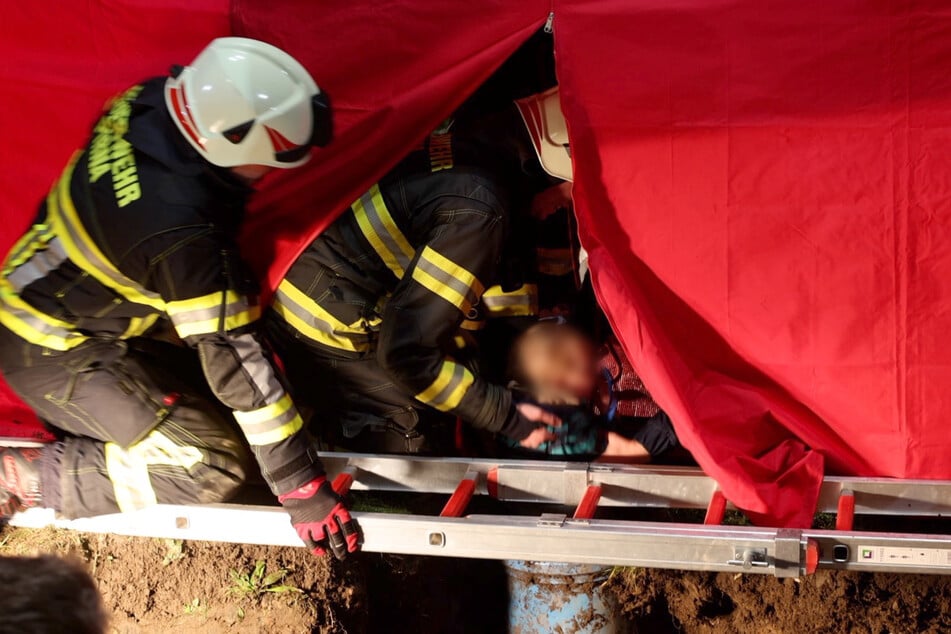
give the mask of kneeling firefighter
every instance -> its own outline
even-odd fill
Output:
[[[484,431],[496,432],[532,448],[554,437],[549,427],[561,424],[557,417],[532,403],[517,404],[508,388],[488,382],[459,355],[460,327],[492,313],[529,314],[532,302],[527,286],[503,281],[503,254],[517,210],[525,208],[536,193],[572,176],[565,125],[556,88],[502,113],[470,125],[460,124],[433,133],[306,248],[280,284],[266,322],[299,398],[312,397],[320,422],[336,421],[337,445],[360,451],[399,453],[436,453],[449,446],[445,413]]]
[[[188,67],[173,67],[172,77],[148,79],[109,102],[86,147],[75,155],[40,207],[34,225],[8,253],[0,277],[0,368],[11,386],[62,439],[41,449],[1,448],[0,503],[5,514],[36,505],[48,506],[71,518],[139,509],[157,503],[207,503],[225,500],[245,481],[249,446],[269,486],[280,499],[302,538],[318,553],[330,548],[339,557],[357,548],[357,532],[348,512],[327,481],[307,430],[256,331],[260,313],[254,285],[239,254],[236,239],[251,184],[273,168],[291,168],[307,162],[312,146],[326,146],[332,133],[329,102],[304,67],[285,52],[266,43],[244,38],[213,40]],[[159,340],[156,332],[170,322],[178,337],[199,353]],[[199,368],[196,379],[188,381],[188,366]],[[244,437],[243,441],[228,414],[230,408]]]

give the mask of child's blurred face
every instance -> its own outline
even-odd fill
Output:
[[[542,388],[572,395],[580,399],[588,398],[594,390],[598,375],[596,351],[592,342],[582,334],[569,327],[555,326],[527,332],[520,348],[520,364],[525,380],[530,388]]]

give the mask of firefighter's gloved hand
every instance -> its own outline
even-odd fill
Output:
[[[554,440],[556,436],[554,429],[560,427],[562,423],[561,419],[555,414],[534,403],[528,402],[523,402],[514,405],[507,421],[500,431],[526,448],[535,449],[546,441]]]
[[[301,487],[278,498],[291,517],[291,522],[300,537],[315,555],[322,556],[329,550],[339,560],[345,559],[349,552],[355,552],[359,546],[359,535],[356,523],[351,517],[342,499],[333,489],[324,476],[320,476]]]

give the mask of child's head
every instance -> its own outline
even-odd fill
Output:
[[[590,397],[597,383],[598,370],[595,344],[587,336],[573,327],[552,322],[541,322],[529,328],[514,342],[510,355],[510,377],[527,388],[535,390],[541,389],[584,399]]]

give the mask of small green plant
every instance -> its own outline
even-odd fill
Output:
[[[251,572],[239,572],[233,569],[229,571],[232,582],[229,592],[234,595],[246,597],[256,597],[268,593],[285,593],[289,592],[302,593],[303,591],[292,585],[282,583],[290,571],[283,568],[266,574],[266,563],[262,560],[258,560]]]
[[[831,530],[836,528],[836,515],[831,513],[820,513],[815,516],[813,525],[815,529]]]
[[[200,598],[195,598],[189,603],[184,605],[183,612],[187,615],[204,615],[207,610],[207,606],[203,604]]]
[[[163,558],[162,566],[166,567],[175,562],[186,557],[186,554],[184,546],[184,541],[179,539],[165,539],[166,552]]]

